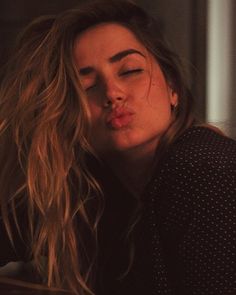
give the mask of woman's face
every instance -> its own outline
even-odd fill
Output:
[[[90,142],[99,155],[104,155],[114,152],[140,151],[143,153],[148,153],[155,150],[160,137],[170,124],[172,118],[171,113],[171,105],[177,105],[177,96],[168,85],[156,60],[138,40],[132,32],[123,26],[115,23],[105,23],[90,28],[79,35],[75,41],[74,52],[82,86],[87,94],[88,103],[91,113],[91,135]]]

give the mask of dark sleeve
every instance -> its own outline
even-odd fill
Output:
[[[189,161],[183,158],[168,164],[165,173],[166,177],[165,194],[165,198],[162,209],[162,232],[163,242],[165,246],[167,261],[169,261],[170,276],[172,279],[178,294],[199,295],[231,295],[236,294],[236,165],[232,162],[222,162],[216,158],[210,161],[199,162],[196,158],[189,165]]]

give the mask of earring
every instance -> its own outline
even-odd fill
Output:
[[[176,113],[178,105],[177,103],[175,104],[171,104],[171,112]]]

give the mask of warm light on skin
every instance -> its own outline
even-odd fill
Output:
[[[131,31],[121,25],[113,23],[101,24],[88,29],[78,36],[75,42],[74,52],[77,66],[80,73],[81,82],[83,87],[87,93],[89,106],[91,113],[92,126],[91,143],[97,152],[104,154],[114,151],[125,153],[130,150],[135,151],[136,149],[141,150],[144,154],[149,153],[155,150],[160,136],[168,127],[172,119],[171,112],[171,105],[177,105],[177,96],[168,85],[160,68],[155,59],[137,39]],[[115,109],[122,107],[133,113],[131,121],[122,128],[113,129],[108,126],[106,122],[109,115]]]

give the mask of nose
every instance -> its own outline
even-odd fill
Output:
[[[120,84],[119,82],[114,79],[108,79],[104,84],[104,107],[112,107],[116,106],[116,105],[124,102],[126,98],[125,92],[123,88]]]

